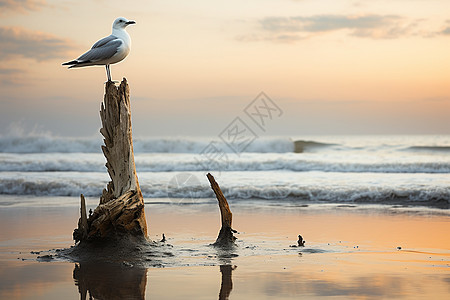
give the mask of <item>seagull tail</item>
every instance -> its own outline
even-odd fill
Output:
[[[73,60],[68,62],[62,63],[62,65],[69,65],[68,69],[73,68],[82,67],[88,65],[89,65],[90,61],[83,61]]]
[[[64,65],[74,65],[80,63],[76,60],[74,60],[67,62],[61,64]]]

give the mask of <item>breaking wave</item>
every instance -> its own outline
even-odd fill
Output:
[[[57,137],[50,135],[32,135],[28,136],[0,136],[0,153],[101,153],[101,146],[103,143],[101,137],[81,138],[75,138]],[[209,147],[214,147],[219,151],[227,153],[233,153],[233,146],[231,141],[228,145],[223,141],[217,139],[199,138],[135,138],[133,141],[135,153],[202,153]],[[285,153],[294,151],[294,144],[292,140],[288,138],[257,138],[245,148],[243,152],[270,153]]]
[[[135,161],[141,189],[146,198],[164,198],[168,201],[182,202],[186,199],[213,199],[213,194],[204,177],[205,172],[211,172],[216,176],[226,197],[231,200],[243,201],[247,199],[270,200],[271,205],[281,205],[304,202],[345,203],[404,204],[435,206],[448,208],[450,200],[450,137],[408,137],[356,138],[352,137],[344,138],[321,137],[295,140],[283,137],[254,139],[242,153],[234,153],[231,147],[218,138],[134,138]],[[17,134],[13,136],[0,136],[0,195],[59,196],[79,197],[81,193],[89,197],[98,197],[109,180],[100,146],[103,142],[100,136],[87,138],[72,138],[56,137],[50,134]],[[181,187],[173,186],[173,178],[184,173],[196,174],[190,185]]]
[[[379,159],[357,161],[348,159],[344,156],[336,156],[325,159],[318,154],[311,153],[307,156],[291,153],[244,153],[240,155],[232,154],[226,155],[216,160],[209,160],[207,156],[199,154],[154,154],[138,153],[135,157],[137,172],[163,172],[206,171],[216,170],[223,171],[262,171],[285,170],[297,172],[306,172],[313,171],[354,173],[358,172],[387,173],[450,173],[450,159],[437,161],[432,157],[407,158],[402,160],[395,156],[385,156]],[[105,160],[102,154],[84,153],[60,154],[56,153],[50,154],[45,153],[21,155],[22,154],[0,154],[0,172],[105,172]]]
[[[282,182],[271,185],[254,185],[236,181],[227,183],[222,185],[222,190],[229,200],[243,201],[249,199],[275,200],[281,205],[286,203],[307,202],[342,203],[400,204],[417,204],[429,206],[437,206],[448,208],[450,201],[450,187],[438,186],[425,188],[421,187],[389,186],[376,187],[364,184],[360,185],[334,187],[329,185],[321,186],[313,185],[300,187],[288,182]],[[0,178],[0,194],[13,195],[56,196],[78,196],[82,193],[89,197],[99,197],[108,180],[107,176],[99,174],[89,174],[91,175],[75,178],[48,177],[44,178]],[[196,180],[187,185],[179,186],[171,184],[169,180],[156,182],[152,180],[140,180],[141,189],[145,198],[166,198],[175,203],[196,204],[195,199],[214,198],[214,195],[204,179],[202,183],[195,176]]]
[[[407,150],[414,151],[433,152],[450,152],[450,146],[412,146],[405,149]]]

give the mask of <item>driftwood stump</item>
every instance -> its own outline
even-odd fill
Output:
[[[237,231],[232,229],[232,214],[227,201],[220,188],[218,184],[210,173],[208,173],[207,177],[216,196],[220,210],[221,214],[221,228],[218,236],[215,243],[212,245],[216,246],[223,247],[233,246],[236,239],[233,234]]]
[[[142,238],[147,239],[147,228],[144,210],[144,200],[139,185],[135,167],[132,137],[131,116],[129,88],[125,77],[118,88],[112,81],[106,82],[104,101],[101,106],[100,114],[102,123],[101,133],[104,137],[104,145],[102,149],[107,161],[106,166],[111,180],[103,191],[99,204],[91,216],[87,217],[84,196],[81,194],[81,216],[78,224],[78,228],[74,230],[73,237],[76,242],[89,242],[111,240],[125,237]]]

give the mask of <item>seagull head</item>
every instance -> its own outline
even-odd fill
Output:
[[[129,25],[137,23],[134,21],[130,21],[125,18],[121,17],[120,17],[116,19],[113,24],[113,29],[123,29],[127,27]]]

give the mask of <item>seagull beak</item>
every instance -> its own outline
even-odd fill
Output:
[[[136,22],[134,21],[128,21],[127,20],[126,25],[136,24]]]

